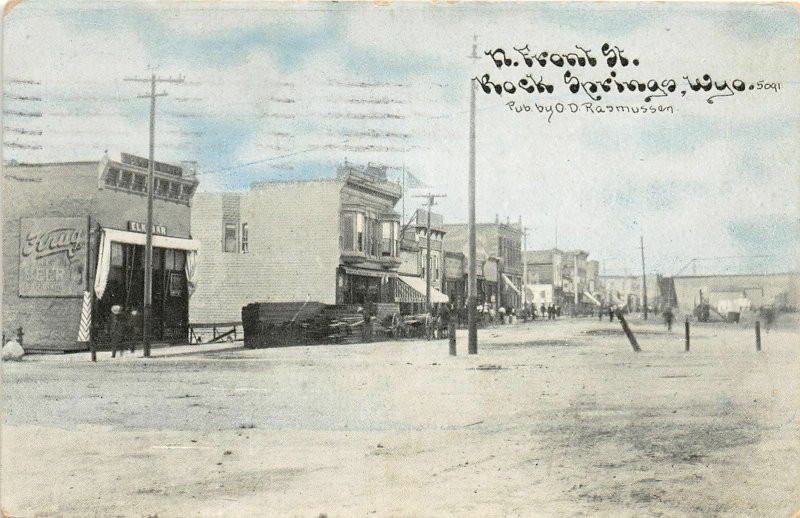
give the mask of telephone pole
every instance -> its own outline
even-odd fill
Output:
[[[478,350],[477,337],[476,303],[477,295],[476,243],[475,208],[476,189],[475,152],[476,124],[475,90],[476,86],[474,79],[470,78],[470,121],[469,144],[469,171],[468,180],[469,202],[469,261],[467,310],[468,308],[468,354],[477,354]],[[471,58],[475,62],[479,58],[477,54],[477,36],[474,35]]]
[[[527,227],[522,226],[521,219],[520,220],[520,227],[523,234],[523,242],[522,255],[521,253],[523,264],[523,280],[522,287],[523,289],[521,298],[523,307],[523,311],[525,311],[527,307],[527,257],[526,253],[527,247],[527,236],[530,229]]]
[[[425,195],[413,196],[416,198],[426,198],[428,207],[427,214],[427,224],[426,237],[427,241],[426,246],[427,250],[426,255],[426,310],[430,312],[431,306],[431,211],[432,207],[435,203],[435,198],[442,198],[447,196],[444,194],[430,194]]]
[[[124,78],[125,81],[150,83],[150,93],[146,95],[139,95],[138,98],[150,98],[150,118],[149,151],[147,188],[147,205],[146,228],[144,287],[143,316],[143,357],[150,357],[150,341],[152,306],[152,273],[153,267],[152,263],[153,257],[152,234],[153,226],[154,174],[155,121],[155,105],[157,97],[167,96],[166,92],[156,94],[156,83],[175,83],[179,84],[184,82],[184,78],[159,78],[153,73],[150,78]]]
[[[646,280],[645,265],[645,261],[643,239],[643,234],[640,238],[640,243],[642,264],[643,300],[644,311],[643,316],[644,320],[648,320],[648,310],[647,291]]]
[[[576,248],[574,255],[574,271],[573,288],[574,294],[573,313],[573,317],[577,316],[579,299],[579,293],[578,291],[579,287],[578,258],[578,254],[579,252]]]

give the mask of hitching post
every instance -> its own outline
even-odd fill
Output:
[[[685,320],[685,352],[689,352],[690,350],[690,325],[688,317]]]
[[[617,310],[616,315],[621,324],[624,331],[635,353],[636,352],[640,352],[642,350],[638,344],[636,339],[623,315],[621,310]]]
[[[761,351],[761,342],[760,325],[760,321],[756,321],[755,326],[756,347],[756,351]]]
[[[454,318],[451,312],[449,316],[448,326],[449,348],[449,353],[452,357],[457,355],[456,346],[456,327]]]

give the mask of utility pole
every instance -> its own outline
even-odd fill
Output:
[[[476,130],[475,83],[474,78],[470,78],[470,120],[469,143],[469,171],[468,180],[469,202],[469,252],[468,293],[468,354],[477,354],[478,350],[477,335],[477,319],[476,310],[477,288],[476,250],[475,203],[476,194],[475,147]],[[471,58],[474,62],[479,58],[477,54],[477,36],[474,35]]]
[[[523,270],[523,279],[522,288],[523,288],[521,300],[522,300],[523,311],[525,311],[527,304],[527,258],[526,254],[527,246],[527,237],[529,228],[522,226],[520,221],[520,227],[523,234],[523,248],[522,252]]]
[[[413,196],[416,198],[426,198],[428,207],[427,214],[427,224],[426,237],[427,241],[426,246],[427,250],[426,255],[426,308],[429,312],[431,308],[431,213],[432,207],[435,203],[435,198],[443,198],[447,196],[444,194],[428,194],[423,196]]]
[[[578,250],[576,250],[574,254],[574,272],[573,287],[574,295],[573,316],[577,316],[579,296],[578,291],[579,284],[578,269]]]
[[[184,82],[184,78],[159,78],[153,73],[149,79],[143,78],[125,78],[124,81],[141,82],[149,82],[151,86],[149,95],[139,95],[138,98],[150,98],[150,123],[147,192],[146,238],[145,251],[144,293],[143,310],[143,357],[150,357],[150,340],[152,305],[152,270],[153,248],[152,244],[154,185],[154,158],[155,136],[155,107],[156,97],[167,96],[167,92],[156,93],[156,84],[160,82],[180,84]]]
[[[646,284],[645,261],[643,239],[643,234],[640,238],[640,242],[642,265],[643,301],[644,311],[643,316],[644,320],[648,320],[648,312],[647,289]]]
[[[554,248],[557,249],[558,247],[558,215],[556,212],[555,219],[555,239]]]

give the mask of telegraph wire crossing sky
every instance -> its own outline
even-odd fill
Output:
[[[166,85],[157,105],[156,160],[196,162],[203,190],[241,190],[254,181],[331,178],[340,162],[386,164],[395,176],[405,170],[448,197],[436,207],[448,221],[466,222],[469,79],[485,74],[515,82],[526,73],[553,84],[553,94],[477,94],[478,221],[523,217],[531,250],[554,246],[554,221],[558,218],[559,247],[588,249],[596,259],[607,258],[607,273],[636,270],[639,235],[644,234],[649,270],[672,275],[693,258],[732,257],[702,263],[712,271],[760,273],[798,269],[798,131],[800,26],[796,9],[784,5],[638,4],[407,4],[380,6],[363,3],[332,4],[128,2],[67,4],[43,2],[17,4],[4,19],[4,159],[25,162],[96,160],[104,151],[148,154],[148,108],[141,85],[123,80],[155,73],[187,79],[184,85]],[[635,73],[617,67],[618,79],[713,78],[780,85],[780,89],[747,90],[707,103],[707,96],[673,94],[643,103],[642,96],[618,95],[607,100],[615,105],[670,107],[672,112],[638,116],[590,112],[583,104],[595,101],[582,93],[571,93],[558,67],[497,67],[484,52],[500,48],[522,60],[513,48],[565,53],[580,46],[602,60],[604,42],[639,60]],[[593,70],[572,68],[582,81],[604,80],[611,70],[605,64]],[[579,105],[578,113],[537,112],[558,103]],[[481,60],[469,60],[475,33]],[[520,113],[508,107],[511,102],[531,109]]]

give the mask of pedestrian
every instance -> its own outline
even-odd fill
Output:
[[[128,336],[130,340],[130,352],[134,354],[136,341],[130,338],[138,335],[143,332],[143,324],[141,318],[141,314],[138,307],[134,305],[130,311],[125,328],[127,329]]]
[[[545,319],[547,317],[547,313],[546,308],[544,303],[542,303],[540,307],[540,314],[542,318],[543,319]]]
[[[765,324],[765,330],[768,334],[771,328],[775,318],[775,310],[773,306],[768,306],[764,308],[763,313]]]
[[[602,306],[598,308],[598,313],[599,321],[603,322],[602,321],[604,312],[604,308]]]
[[[109,327],[112,350],[111,358],[115,358],[116,356],[118,346],[120,350],[120,357],[123,356],[124,349],[121,345],[122,324],[121,320],[122,306],[114,304],[110,309],[111,313],[109,320]]]
[[[499,320],[501,324],[505,324],[506,311],[505,307],[501,305],[499,308],[498,312],[499,316]]]
[[[609,306],[609,321],[612,322],[613,322],[614,318],[614,308],[613,306]]]
[[[666,310],[664,312],[664,317],[668,332],[671,332],[674,319],[674,314],[671,307],[667,306]]]

